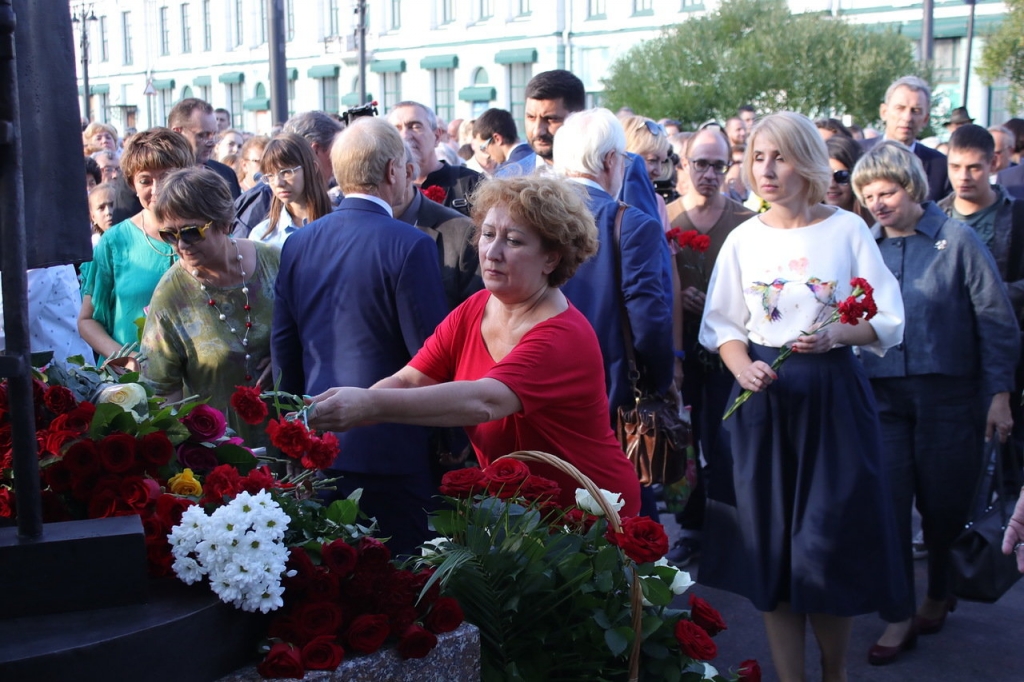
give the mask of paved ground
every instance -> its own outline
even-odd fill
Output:
[[[995,605],[960,601],[956,611],[949,616],[942,633],[920,637],[917,647],[888,666],[875,667],[867,664],[867,651],[883,630],[884,624],[875,614],[856,617],[853,627],[848,670],[850,682],[1024,682],[1024,578]],[[778,679],[774,670],[761,616],[746,600],[729,593],[698,585],[691,588],[693,593],[706,599],[722,613],[729,627],[715,638],[720,655],[711,663],[723,671],[734,669],[743,659],[756,658],[761,665],[765,682]],[[809,630],[806,666],[808,682],[821,679],[816,645]],[[916,561],[916,581],[919,598],[923,596],[926,561]],[[674,525],[672,516],[662,515],[667,530]],[[697,563],[686,568],[696,579]]]

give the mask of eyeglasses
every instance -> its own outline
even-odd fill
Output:
[[[706,159],[694,159],[690,158],[688,161],[696,172],[701,173],[706,172],[709,168],[713,169],[716,174],[720,175],[724,175],[729,169],[733,165],[731,161],[710,161]]]
[[[261,162],[261,158],[246,158],[245,161],[258,164]]]
[[[482,144],[478,145],[478,150],[481,152],[485,152],[489,146],[493,141],[493,135],[485,140]]]
[[[849,170],[836,170],[833,174],[833,178],[836,183],[841,185],[845,185],[850,183],[851,174]]]
[[[293,168],[283,169],[275,173],[265,173],[261,176],[260,181],[268,185],[272,185],[276,177],[278,179],[282,182],[290,182],[296,172],[302,169],[301,165]]]
[[[159,234],[162,240],[172,246],[178,244],[179,241],[190,246],[204,240],[206,231],[212,226],[212,220],[204,225],[197,225],[185,226],[176,229],[170,228],[159,230]]]
[[[644,124],[648,131],[653,135],[657,137],[666,134],[664,128],[659,124],[653,121],[649,120],[644,120]]]

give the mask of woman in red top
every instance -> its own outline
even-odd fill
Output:
[[[610,428],[601,352],[591,325],[558,289],[597,248],[596,229],[582,195],[571,184],[537,175],[493,180],[480,186],[474,198],[473,217],[478,226],[477,242],[485,290],[472,296],[448,316],[406,367],[368,389],[334,388],[316,397],[310,425],[318,429],[340,431],[369,422],[390,422],[437,426],[465,426],[481,465],[515,450],[544,450],[573,464],[602,488],[622,494],[624,516],[636,516],[641,498],[637,477]],[[573,504],[576,484],[552,469],[532,465],[534,472],[557,481],[562,488],[562,504]]]

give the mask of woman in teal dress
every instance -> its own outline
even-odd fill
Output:
[[[78,322],[79,332],[100,357],[112,356],[125,345],[138,341],[140,332],[136,320],[143,317],[157,283],[176,258],[174,250],[159,238],[159,222],[152,210],[165,176],[173,170],[195,166],[195,159],[191,144],[183,135],[166,128],[154,128],[132,136],[126,146],[121,162],[126,181],[135,191],[143,208],[141,212],[109,229],[95,246],[93,261],[82,267],[82,286],[83,302]]]
[[[233,429],[251,446],[265,445],[266,436],[261,428],[244,425],[229,408],[230,397],[237,386],[270,386],[270,336],[275,282],[279,265],[279,249],[246,239],[237,239],[229,235],[234,215],[232,198],[226,183],[215,173],[201,167],[172,172],[166,179],[153,211],[161,224],[160,235],[176,252],[180,260],[164,274],[153,293],[142,342],[143,372],[157,394],[171,401],[194,395],[209,400],[209,404],[225,413]]]

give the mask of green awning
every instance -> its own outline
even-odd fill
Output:
[[[108,94],[110,90],[109,84],[93,84],[89,86],[90,95]],[[83,86],[80,85],[78,88],[79,95],[83,94]]]
[[[199,87],[209,87],[212,83],[212,78],[208,75],[203,76],[198,76],[193,79],[193,85]]]
[[[370,68],[371,71],[377,73],[387,73],[406,72],[406,61],[402,59],[396,59],[394,60],[377,60],[371,63]]]
[[[270,98],[266,97],[256,97],[245,100],[243,103],[243,109],[249,111],[268,111],[270,108]]]
[[[231,84],[238,84],[244,81],[244,72],[228,72],[220,75],[218,79],[220,83]]]
[[[488,102],[496,100],[496,88],[492,86],[474,86],[464,88],[458,92],[458,97],[461,101],[478,102]]]
[[[358,106],[365,102],[360,102],[358,92],[351,92],[344,95],[340,98],[340,104],[350,107]],[[368,102],[373,100],[372,94],[368,93],[366,95],[366,101]]]
[[[294,81],[298,79],[298,69],[293,67],[287,69],[287,81]]]
[[[307,75],[311,78],[334,78],[338,77],[340,70],[340,66],[335,64],[336,65],[319,65],[308,68]]]
[[[458,68],[458,56],[453,53],[448,55],[440,55],[424,57],[420,62],[421,68],[426,70],[445,69],[453,69]]]
[[[495,57],[495,62],[499,64],[536,63],[538,59],[538,53],[536,49],[532,48],[522,48],[518,49],[503,50],[498,52]]]
[[[173,90],[175,87],[175,79],[154,79],[152,82],[153,88],[157,90]]]

